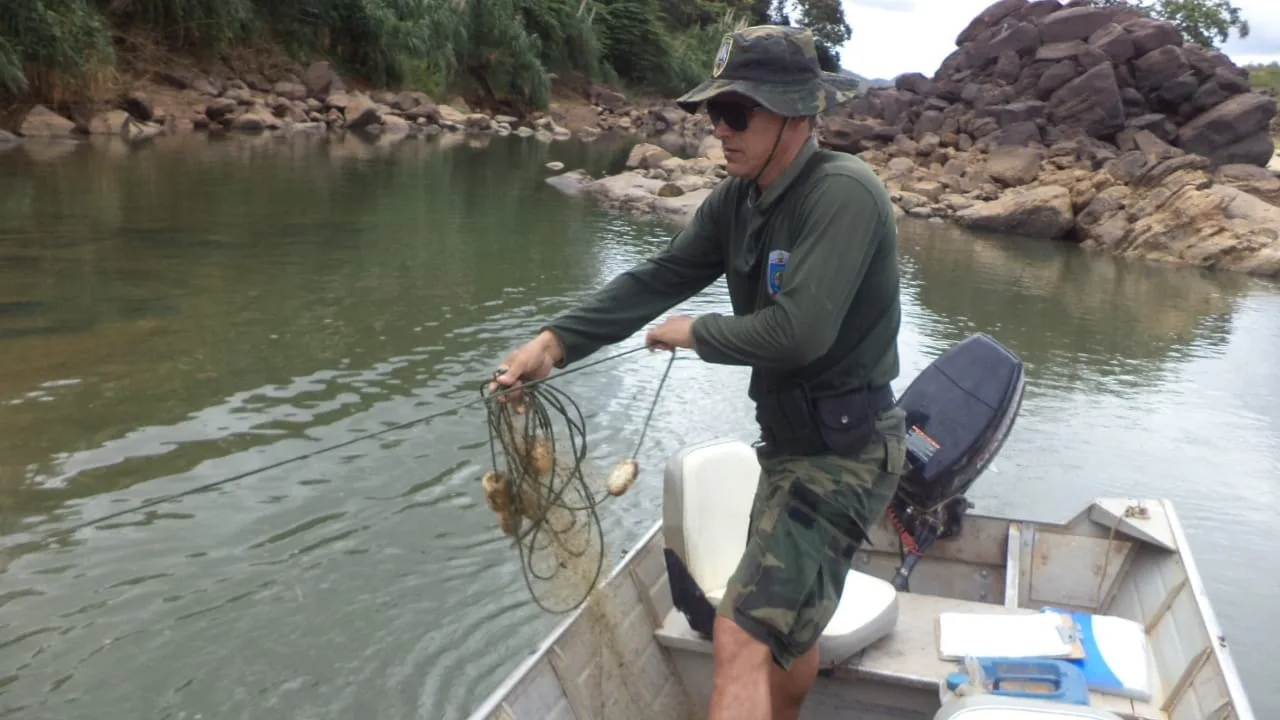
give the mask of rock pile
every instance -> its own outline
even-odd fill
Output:
[[[859,154],[882,177],[900,213],[928,221],[951,221],[974,230],[1046,239],[1073,237],[1086,248],[1132,258],[1238,271],[1270,276],[1280,275],[1280,178],[1252,164],[1229,164],[1210,169],[1208,159],[1173,148],[1148,130],[1136,130],[1122,152],[1096,170],[1078,160],[1076,143],[1062,142],[1047,150],[1027,147],[997,146],[987,153],[935,147],[931,165],[922,164],[913,141]],[[580,169],[555,175],[546,182],[567,193],[585,195],[605,207],[630,214],[686,221],[714,186],[726,176],[722,149],[714,137],[705,137],[698,157],[683,160],[656,146],[643,142],[633,149],[624,172],[595,180]]]
[[[547,183],[568,194],[589,196],[603,207],[631,215],[658,216],[681,222],[687,221],[715,186],[726,176],[724,153],[719,141],[710,135],[703,137],[697,156],[686,159],[674,156],[667,150],[651,143],[639,143],[632,148],[626,162],[627,171],[595,180],[583,170],[574,170],[549,177]]]
[[[918,72],[899,76],[891,88],[874,89],[824,119],[820,139],[825,146],[857,154],[875,168],[904,214],[930,220],[948,219],[973,229],[1048,239],[1066,239],[1123,256],[1274,275],[1280,272],[1280,179],[1266,168],[1274,149],[1270,128],[1277,110],[1275,97],[1249,90],[1247,73],[1218,52],[1186,43],[1175,27],[1122,8],[1052,0],[999,0],[980,13],[957,38],[958,47],[930,78]]]
[[[1122,7],[1094,7],[1078,0],[1064,4],[1056,0],[999,0],[980,13],[957,37],[957,49],[945,59],[931,78],[919,73],[902,74],[891,88],[874,89],[848,105],[847,117],[831,119],[829,143],[852,152],[877,147],[904,135],[920,143],[933,136],[940,145],[965,150],[978,143],[988,146],[1038,144],[1050,147],[1063,141],[1084,139],[1116,146],[1141,129],[1176,148],[1206,157],[1212,165],[1239,164],[1267,165],[1274,151],[1269,126],[1277,111],[1276,98],[1251,91],[1247,73],[1219,52],[1186,42],[1176,27]]]
[[[705,133],[704,121],[670,105],[646,108],[633,105],[624,95],[604,86],[591,86],[585,102],[566,107],[558,106],[522,118],[470,111],[461,100],[440,104],[422,92],[359,91],[350,88],[326,61],[312,63],[301,75],[285,72],[271,81],[256,73],[237,74],[227,70],[216,75],[172,70],[157,73],[160,84],[146,92],[130,91],[112,108],[85,119],[73,120],[39,105],[26,115],[17,132],[25,137],[65,137],[86,134],[111,134],[137,140],[163,133],[198,129],[255,133],[267,131],[359,131],[379,135],[431,135],[443,132],[530,136],[548,142],[577,136],[590,141],[609,131],[646,137],[665,133],[693,139]]]

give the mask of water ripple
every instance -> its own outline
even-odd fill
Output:
[[[481,497],[478,480],[489,462],[482,410],[475,405],[404,427],[400,425],[474,401],[497,362],[550,318],[669,240],[670,228],[600,213],[546,189],[540,164],[555,153],[597,152],[571,144],[500,145],[487,154],[423,143],[390,152],[347,139],[302,152],[289,143],[224,142],[188,156],[158,145],[124,163],[106,157],[58,178],[0,172],[0,197],[16,176],[29,194],[86,197],[106,225],[92,235],[42,205],[1,215],[0,278],[16,308],[0,315],[0,333],[40,323],[66,332],[22,335],[0,345],[0,528],[6,539],[0,554],[0,690],[7,715],[67,717],[463,717],[560,619],[542,614],[529,598],[516,554]],[[1280,502],[1280,392],[1270,360],[1280,349],[1280,288],[1231,277],[1116,262],[1048,243],[996,242],[909,220],[902,225],[903,321],[899,391],[935,356],[972,332],[990,332],[1026,360],[1030,385],[1014,435],[972,494],[980,509],[1054,518],[1105,492],[1173,497],[1259,713],[1280,715],[1280,696],[1266,686],[1266,615],[1276,591],[1249,580],[1280,575],[1266,541]],[[642,475],[632,491],[602,507],[609,559],[618,558],[660,516],[663,462],[680,445],[716,437],[755,438],[747,368],[711,365],[680,352],[639,456]],[[588,420],[589,482],[632,451],[668,356],[642,353],[560,379]],[[381,435],[48,541],[43,534],[376,432]],[[673,312],[728,312],[722,279]],[[171,179],[156,193],[131,193],[140,171]],[[4,262],[6,253],[36,259],[38,274]],[[73,192],[81,176],[97,178],[92,192]],[[618,348],[638,346],[644,328]]]

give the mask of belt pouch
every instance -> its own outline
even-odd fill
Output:
[[[876,413],[880,408],[873,408],[872,395],[864,390],[817,398],[813,402],[816,416],[818,432],[828,451],[839,456],[852,459],[858,457],[874,436]]]

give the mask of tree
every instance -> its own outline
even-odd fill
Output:
[[[1128,6],[1152,18],[1168,21],[1178,27],[1187,41],[1215,49],[1228,39],[1233,29],[1241,39],[1248,37],[1250,30],[1248,21],[1243,18],[1240,10],[1227,0],[1098,0],[1096,4],[1106,6]]]
[[[840,48],[851,38],[851,29],[846,20],[841,0],[762,0],[752,3],[752,11],[755,21],[764,24],[792,25],[792,16],[797,18],[797,24],[808,28],[813,34],[820,64],[825,71],[835,72],[840,69]]]

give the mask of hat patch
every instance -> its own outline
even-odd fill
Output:
[[[725,35],[715,58],[712,73],[712,77],[718,77],[724,70],[728,62],[733,44],[733,37],[729,34]]]

